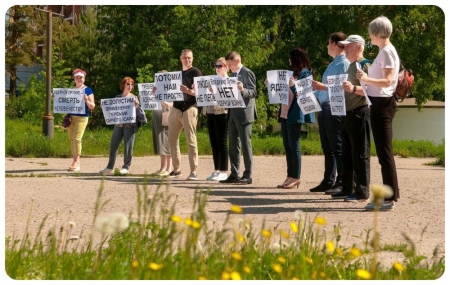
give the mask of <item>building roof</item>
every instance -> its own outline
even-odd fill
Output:
[[[406,98],[405,100],[401,102],[397,102],[397,106],[400,108],[416,108],[417,106],[416,102],[414,101],[417,99],[413,98]],[[445,102],[429,100],[423,106],[423,108],[445,108]]]

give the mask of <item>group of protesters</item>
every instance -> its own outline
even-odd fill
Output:
[[[370,139],[372,133],[384,183],[392,189],[392,197],[386,197],[381,206],[376,206],[381,210],[392,210],[399,196],[396,168],[392,146],[392,121],[395,115],[396,103],[394,96],[400,66],[398,54],[390,41],[393,26],[387,17],[381,16],[371,22],[368,29],[372,45],[379,46],[379,53],[373,61],[365,59],[363,54],[366,43],[363,37],[336,32],[330,35],[327,41],[328,53],[333,59],[322,75],[322,82],[311,80],[315,98],[320,109],[317,116],[321,145],[324,156],[324,172],[322,181],[315,187],[311,188],[310,192],[322,192],[335,199],[343,199],[347,202],[368,202],[370,195]],[[216,75],[221,78],[237,78],[238,97],[246,105],[235,109],[216,105],[202,107],[207,120],[207,126],[212,150],[214,167],[213,172],[205,179],[230,184],[252,184],[253,155],[251,139],[252,135],[252,123],[257,119],[256,96],[256,78],[253,72],[242,64],[240,53],[233,51],[217,59],[215,65]],[[152,110],[152,128],[154,151],[161,158],[160,168],[150,175],[163,178],[176,178],[182,175],[179,142],[180,135],[183,130],[187,141],[190,170],[186,180],[197,180],[198,156],[196,130],[199,113],[196,88],[194,78],[202,76],[202,72],[193,65],[193,50],[184,49],[180,56],[182,65],[180,90],[183,98],[175,101],[161,101],[161,110]],[[292,75],[288,81],[289,89],[286,103],[280,104],[278,115],[286,158],[287,174],[285,180],[276,188],[289,189],[300,186],[301,166],[300,136],[302,124],[316,122],[315,113],[303,112],[296,100],[299,92],[295,82],[315,75],[308,56],[304,49],[295,46],[289,53],[289,65]],[[87,73],[80,69],[74,69],[73,76],[77,89],[83,89],[86,111],[82,114],[70,114],[71,123],[68,129],[73,158],[69,171],[80,171],[81,140],[88,121],[89,110],[95,107],[93,90],[83,84]],[[119,174],[128,174],[132,159],[134,140],[139,124],[135,122],[122,122],[115,124],[110,143],[109,163],[100,173],[104,175],[113,171],[119,144],[124,140],[124,162]],[[344,74],[346,79],[342,84],[345,97],[345,115],[336,115],[330,103],[329,84],[326,78]],[[129,99],[130,104],[139,107],[140,101],[132,92],[135,82],[131,77],[124,77],[120,85],[121,93],[115,97]],[[241,150],[244,163],[243,172],[240,176],[240,164]],[[375,210],[375,203],[368,203],[364,209]]]

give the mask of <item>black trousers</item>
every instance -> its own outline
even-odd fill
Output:
[[[385,201],[396,201],[400,197],[399,193],[395,159],[394,159],[392,143],[393,136],[392,123],[394,117],[397,109],[395,98],[393,96],[389,97],[369,97],[372,103],[371,110],[371,124],[378,160],[381,167],[383,184],[390,186],[394,193],[392,197],[387,197]]]
[[[207,125],[209,136],[210,142],[212,149],[214,168],[216,170],[224,171],[228,171],[228,154],[227,141],[228,133],[227,114],[221,114],[217,115],[213,114],[207,114]]]
[[[370,185],[370,139],[371,135],[370,118],[370,109],[366,106],[347,112],[346,116],[342,116],[342,130],[341,128],[342,146],[343,177],[342,181],[343,189],[346,193],[353,193],[359,197],[369,198],[370,194],[369,183]]]

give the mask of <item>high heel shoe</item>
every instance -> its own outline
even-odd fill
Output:
[[[291,179],[292,179],[291,177],[287,177],[283,183],[279,185],[278,184],[276,188],[279,188],[277,189],[283,188],[284,185],[288,184]]]
[[[298,189],[301,181],[299,180],[301,179],[294,179],[294,178],[287,184],[283,185],[282,189],[291,189],[295,187]]]

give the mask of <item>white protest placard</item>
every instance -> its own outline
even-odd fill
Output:
[[[211,76],[206,76],[194,77],[195,94],[196,98],[197,106],[212,106],[217,104],[215,100],[214,96],[209,89],[210,89],[211,83],[215,78],[220,78],[219,76],[215,75]]]
[[[365,97],[368,104],[369,109],[372,104],[369,98],[366,90],[366,86],[364,82],[360,81],[360,84],[363,90],[364,94]],[[358,70],[362,70],[361,66],[359,62],[356,62],[356,66]]]
[[[69,89],[63,88],[54,88],[53,91],[54,98],[53,101],[53,113],[62,113],[81,114],[85,114],[85,109],[84,90],[76,88]]]
[[[343,86],[343,82],[347,81],[348,74],[338,74],[340,75],[327,76],[327,81],[329,98],[331,110],[332,115],[338,115],[345,116],[346,114],[345,99]]]
[[[155,96],[153,92],[154,83],[141,83],[143,84],[138,84],[139,95],[140,103],[141,101],[141,106],[143,110],[161,110],[162,108],[161,103],[156,101]]]
[[[180,89],[182,82],[182,71],[178,71],[174,72],[156,73],[155,76],[155,84],[156,90],[154,95],[157,102],[168,101],[166,102],[179,101],[183,101],[184,99],[183,93]],[[189,85],[188,88],[192,88]]]
[[[111,125],[115,124],[134,123],[136,120],[136,111],[134,97],[130,96],[131,97],[122,97],[106,99],[101,99],[101,105],[106,124]]]
[[[213,94],[218,106],[225,108],[245,108],[246,106],[241,94],[237,87],[238,79],[237,77],[226,77],[222,78],[218,77],[211,81],[211,85],[213,90]]]
[[[289,80],[293,75],[293,71],[285,70],[268,70],[267,73],[267,77],[269,100],[270,104],[282,103],[283,104],[288,105],[289,91]]]
[[[315,112],[318,112],[322,110],[313,92],[312,83],[313,79],[312,75],[305,78],[297,80],[295,83],[297,94],[297,102],[303,114],[307,114]]]

